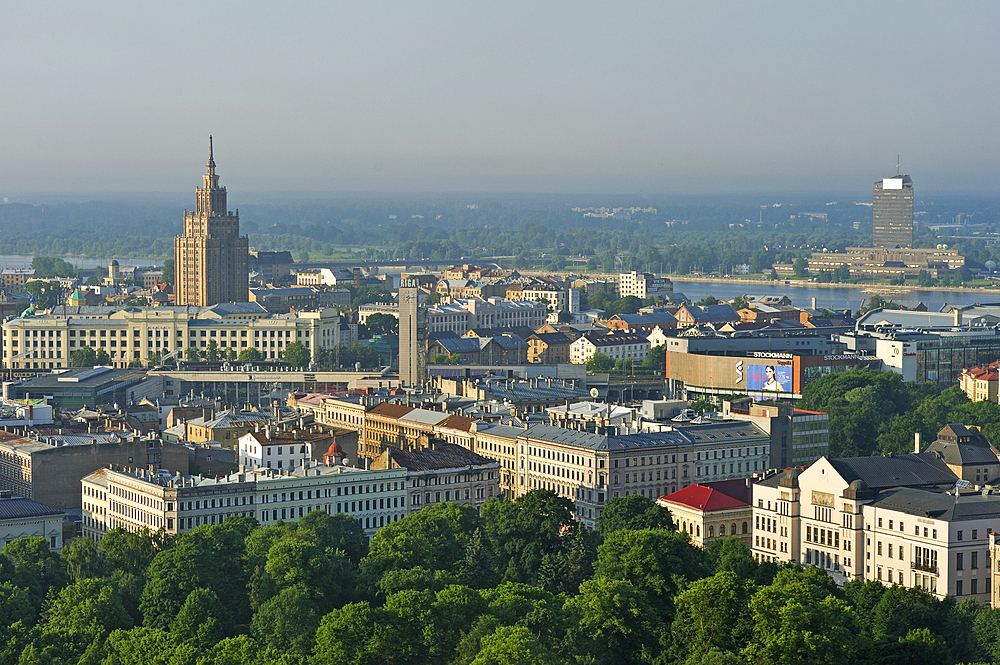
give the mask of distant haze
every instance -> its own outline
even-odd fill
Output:
[[[867,192],[875,179],[893,174],[898,153],[918,192],[996,193],[1000,169],[999,2],[838,2],[832,3],[652,2],[447,2],[406,0],[328,3],[90,2],[7,0],[0,28],[0,197],[16,192],[182,192],[199,185],[212,133],[221,181],[233,191],[424,191],[706,193],[717,192]]]

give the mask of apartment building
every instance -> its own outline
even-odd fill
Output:
[[[104,433],[72,433],[47,435],[15,436],[7,434],[0,444],[0,490],[59,509],[80,507],[79,480],[85,475],[108,464],[163,467],[173,472],[187,473],[189,467],[188,452],[184,447],[138,436],[130,432],[113,431]]]
[[[641,299],[667,297],[673,294],[673,284],[668,278],[660,277],[647,273],[632,271],[619,274],[618,284],[619,292],[621,297],[635,296]]]
[[[244,434],[238,441],[238,457],[239,465],[251,469],[263,468],[289,471],[308,465],[312,458],[313,445],[309,440],[317,435],[306,432],[294,431],[273,431],[268,427]],[[318,435],[325,439],[330,438],[325,435]]]
[[[991,600],[990,534],[1000,529],[1000,497],[989,488],[996,477],[982,471],[992,467],[981,460],[992,450],[984,439],[972,437],[960,443],[966,461],[957,461],[951,448],[959,448],[959,442],[940,439],[920,453],[880,457],[820,459],[805,469],[788,469],[753,485],[753,552],[758,559],[781,562],[794,561],[823,568],[840,581],[856,579],[920,587],[937,596],[970,596],[983,603]],[[941,431],[944,438],[968,428],[958,425],[951,425]],[[976,484],[962,478],[978,471],[983,480]],[[970,455],[969,448],[978,448],[980,455]]]
[[[605,335],[586,334],[575,340],[570,346],[570,362],[576,364],[584,364],[593,358],[596,353],[601,353],[615,360],[631,360],[635,363],[642,363],[650,352],[651,345],[648,339],[643,334],[615,333],[609,333]]]
[[[959,386],[966,394],[970,401],[982,401],[997,402],[1000,391],[1000,372],[998,368],[1000,362],[994,361],[983,367],[976,366],[963,369],[959,381]]]
[[[60,551],[63,545],[63,511],[23,497],[15,496],[8,490],[1,490],[0,495],[0,549],[15,539],[30,537],[43,537],[51,550]]]
[[[120,527],[131,531],[164,529],[168,533],[181,533],[206,524],[218,524],[229,518],[243,516],[256,518],[261,524],[268,525],[283,521],[296,521],[313,510],[348,514],[360,522],[369,536],[386,523],[396,521],[406,514],[406,469],[366,470],[351,467],[310,464],[285,473],[267,469],[243,471],[219,479],[129,468],[102,468],[82,478],[83,535],[98,541],[111,529]]]
[[[477,424],[477,449],[481,454],[515,465],[516,483],[501,489],[518,497],[534,489],[549,489],[575,501],[578,519],[592,528],[607,499],[635,494],[654,499],[694,483],[747,478],[769,467],[767,434],[754,424],[730,421],[682,426],[655,432],[635,432],[599,424],[590,432],[582,422],[574,422],[570,428],[548,425],[529,425],[525,429]],[[509,449],[517,451],[512,459]]]
[[[471,449],[478,454],[496,461],[499,465],[499,477],[498,492],[509,499],[518,498],[517,470],[518,450],[517,440],[526,430],[522,427],[516,427],[499,423],[489,423],[481,421],[473,421],[470,430],[473,436]]]
[[[468,448],[444,442],[431,442],[428,446],[413,450],[386,448],[371,464],[372,470],[393,469],[404,469],[407,473],[409,513],[418,512],[424,507],[442,502],[448,502],[471,506],[479,510],[486,501],[499,495],[499,462],[477,454]]]

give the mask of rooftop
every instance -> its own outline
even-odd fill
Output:
[[[1000,495],[991,494],[987,495],[977,494],[960,496],[909,488],[896,488],[883,493],[873,505],[877,508],[890,509],[921,517],[933,518],[951,522],[984,519],[995,519],[1000,516]]]
[[[871,490],[876,491],[896,487],[940,487],[949,486],[955,483],[956,477],[941,459],[932,453],[925,452],[916,454],[829,459],[829,464],[849,483],[855,480],[862,480]]]
[[[62,515],[63,511],[45,505],[27,498],[13,496],[11,497],[0,497],[0,520],[17,519],[54,515]]]
[[[747,503],[731,497],[716,489],[704,485],[694,484],[660,498],[659,501],[678,504],[706,512],[750,507]]]
[[[461,446],[449,443],[437,442],[433,448],[424,448],[417,450],[407,451],[391,448],[386,450],[394,465],[411,471],[424,471],[494,465],[499,464],[494,460],[481,456]]]

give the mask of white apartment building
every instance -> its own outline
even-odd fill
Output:
[[[553,287],[527,287],[522,290],[522,298],[527,301],[544,301],[550,311],[557,312],[569,309],[568,293],[566,289],[560,289]],[[577,310],[579,305],[579,300],[577,295]]]
[[[911,587],[920,587],[940,598],[950,595],[960,598],[971,597],[984,604],[991,601],[990,534],[1000,529],[1000,496],[975,493],[964,495],[901,488],[880,494],[876,501],[863,507],[866,544],[866,578]]]
[[[340,338],[341,319],[336,308],[289,314],[271,315],[257,303],[225,303],[209,307],[185,307],[127,308],[115,310],[105,318],[46,313],[3,322],[3,365],[8,368],[57,369],[71,367],[70,356],[77,349],[87,346],[107,352],[116,368],[125,368],[134,360],[145,362],[150,355],[174,353],[181,357],[189,346],[204,351],[213,346],[222,354],[256,348],[268,359],[280,359],[283,349],[291,342],[303,343],[314,357],[319,347],[334,347]]]
[[[310,442],[298,440],[298,432],[272,432],[270,428],[247,433],[238,440],[238,465],[251,470],[261,468],[291,471],[307,464],[312,459],[312,446]]]
[[[618,284],[620,297],[634,296],[643,299],[671,295],[673,291],[673,284],[668,278],[655,276],[649,273],[632,271],[619,274]]]
[[[331,514],[343,512],[359,520],[370,537],[380,527],[406,515],[406,469],[366,470],[352,467],[311,464],[285,474],[273,469],[244,471],[220,478],[174,475],[167,472],[141,469],[99,469],[82,479],[84,535],[98,541],[111,529],[121,527],[131,531],[162,528],[169,533],[181,533],[206,524],[218,524],[231,517],[255,517],[261,524],[268,525],[281,521],[295,521],[314,510],[323,510]]]
[[[584,364],[594,357],[598,352],[608,356],[615,360],[631,359],[635,363],[642,363],[650,352],[651,345],[649,340],[641,334],[619,333],[611,333],[604,335],[583,335],[570,345],[570,362],[576,364]]]
[[[545,324],[547,315],[546,303],[527,301],[508,301],[497,298],[486,300],[475,298],[468,299],[456,299],[447,304],[432,305],[426,308],[428,333],[451,331],[460,335],[474,328],[499,328],[528,327],[535,329]]]

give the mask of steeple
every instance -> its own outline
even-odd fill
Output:
[[[219,177],[216,173],[216,165],[214,159],[213,137],[209,136],[209,156],[207,164],[207,171],[203,178],[203,187],[197,189],[197,196],[196,215],[205,217],[226,216],[227,212],[225,187],[219,187]]]

